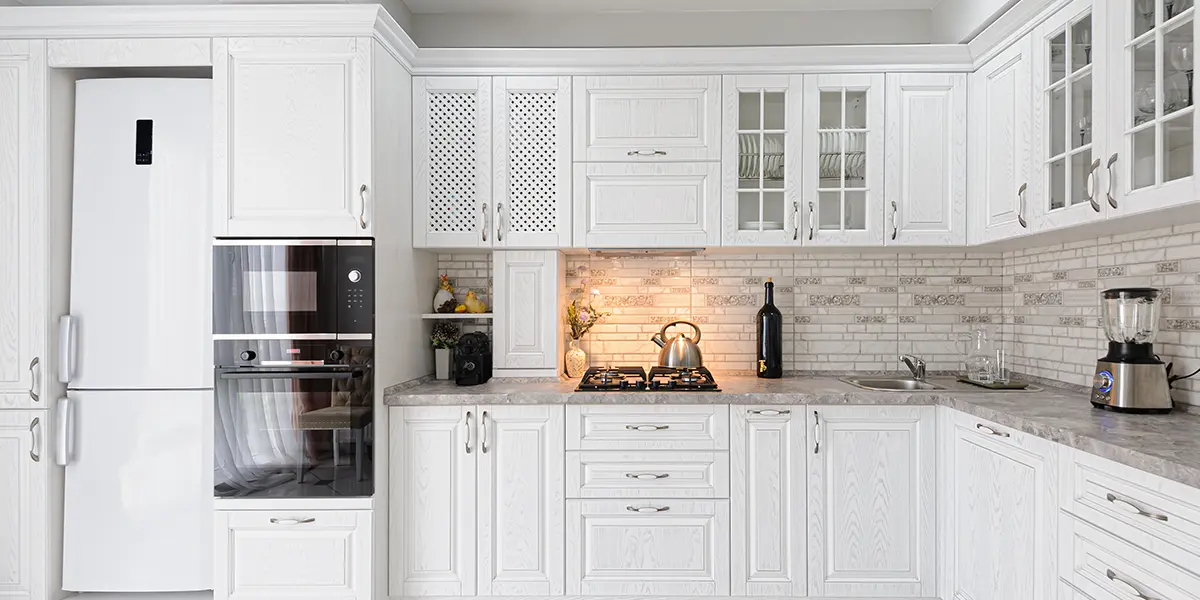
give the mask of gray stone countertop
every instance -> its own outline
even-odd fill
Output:
[[[829,405],[844,404],[877,405],[886,404],[941,405],[1117,462],[1200,489],[1200,416],[1179,411],[1166,415],[1129,415],[1093,409],[1085,394],[1040,387],[1022,391],[994,392],[940,378],[930,378],[947,389],[922,392],[876,392],[859,389],[832,377],[792,378],[765,381],[754,377],[718,375],[721,392],[575,392],[576,381],[544,382],[507,382],[495,379],[481,386],[459,387],[450,382],[430,382],[411,387],[394,386],[385,393],[386,406],[478,405],[487,404],[748,404]]]

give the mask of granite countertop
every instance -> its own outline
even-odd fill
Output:
[[[786,404],[791,405],[878,404],[941,405],[1200,489],[1200,415],[1178,411],[1167,415],[1128,415],[1093,409],[1084,393],[1037,387],[1022,391],[992,392],[946,379],[930,378],[947,389],[917,392],[876,392],[859,389],[832,377],[792,378],[764,380],[748,376],[718,376],[721,392],[575,392],[576,381],[510,382],[495,379],[480,386],[460,387],[445,381],[393,386],[384,394],[386,406],[474,405],[479,404]]]

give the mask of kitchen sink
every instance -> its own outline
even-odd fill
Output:
[[[942,386],[923,381],[918,381],[914,379],[898,378],[855,377],[840,379],[844,382],[859,388],[875,391],[908,391],[941,390],[946,388]]]

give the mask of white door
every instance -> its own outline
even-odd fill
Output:
[[[624,499],[620,500],[568,500],[567,505],[566,559],[567,595],[728,596],[730,592],[729,569],[729,504],[728,500]]]
[[[347,37],[297,38],[216,38],[213,45],[214,143],[214,236],[367,237],[372,236],[372,149],[371,39]]]
[[[882,596],[893,597],[932,597],[936,595],[936,519],[935,406],[829,406],[806,408],[809,428],[815,433],[809,442],[808,481],[809,594],[813,596],[846,597]]]
[[[480,406],[479,438],[477,543],[478,547],[478,594],[485,596],[554,596],[564,594],[564,434],[564,406]]]
[[[576,246],[591,248],[631,247],[645,248],[662,247],[703,247],[720,244],[720,162],[704,163],[618,164],[596,163],[576,163],[574,167],[574,241]]]
[[[1009,600],[1015,598],[1052,598],[1056,574],[1056,502],[1054,470],[1055,455],[1053,443],[955,412],[945,421],[952,429],[941,434],[950,438],[941,478],[943,486],[948,486],[947,512],[943,565],[949,580],[947,594],[957,600]]]
[[[804,138],[802,179],[803,183],[801,242],[806,245],[882,245],[884,233],[884,153],[885,113],[884,74],[820,74],[805,76],[804,121],[803,130],[811,133]]]
[[[1034,91],[1033,148],[1033,182],[1037,204],[1032,211],[1033,229],[1043,231],[1104,219],[1109,207],[1100,184],[1103,173],[1102,163],[1108,148],[1107,83],[1110,65],[1104,44],[1093,44],[1093,40],[1104,41],[1106,6],[1105,1],[1075,0],[1038,27],[1033,34],[1032,78]]]
[[[799,188],[801,136],[803,116],[803,77],[798,75],[726,75],[722,81],[723,111],[722,164],[722,246],[781,245],[799,242]]]
[[[771,406],[731,406],[730,470],[732,481],[730,500],[731,508],[731,596],[807,596],[806,576],[807,560],[805,533],[806,529],[805,414],[799,407]]]
[[[507,376],[555,376],[561,359],[558,349],[562,335],[559,316],[559,292],[565,273],[565,258],[555,249],[538,251],[493,251],[493,274],[495,293],[493,310],[496,315],[494,322],[493,362],[497,371],[508,371]]]
[[[0,331],[4,332],[0,337],[0,392],[15,392],[5,400],[15,407],[44,407],[42,375],[47,369],[44,338],[45,304],[45,179],[43,162],[45,133],[34,115],[42,114],[45,104],[45,49],[40,41],[0,41]]]
[[[391,505],[389,509],[389,592],[391,596],[438,595],[449,596],[472,596],[476,594],[476,470],[478,413],[474,407],[430,407],[389,408],[391,472]]]
[[[414,246],[433,247],[490,248],[496,239],[492,203],[492,80],[488,77],[414,77],[413,82],[413,148],[414,170],[413,207]]]
[[[967,74],[887,74],[885,172],[886,210],[889,218],[885,235],[885,245],[966,245],[967,206]]]
[[[213,600],[263,600],[285,598],[300,600],[372,600],[372,514],[370,510],[350,511],[244,511],[215,511],[215,580],[213,588]]]
[[[555,248],[571,246],[571,77],[498,77],[493,79],[493,123],[495,143],[493,195],[495,248]]]
[[[0,411],[0,483],[0,554],[0,598],[7,600],[40,600],[47,597],[45,576],[49,572],[46,564],[49,533],[46,511],[51,502],[49,484],[50,465],[54,459],[50,452],[48,434],[50,430],[49,411],[39,410]],[[6,404],[0,396],[0,405]]]
[[[594,76],[574,78],[574,160],[578,162],[721,161],[720,144],[721,111],[720,76]]]
[[[973,128],[969,153],[969,180],[971,204],[968,211],[972,235],[970,242],[978,244],[1020,236],[1028,232],[1032,207],[1030,186],[1031,86],[1030,66],[1032,49],[1032,38],[1027,36],[999,53],[969,77],[969,115]]]

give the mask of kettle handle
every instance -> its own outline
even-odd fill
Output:
[[[681,321],[676,321],[665,324],[660,331],[659,334],[665,337],[667,329],[675,325],[687,325],[694,329],[696,335],[693,341],[697,343],[701,340],[701,329],[695,324],[689,321],[679,320]]]

